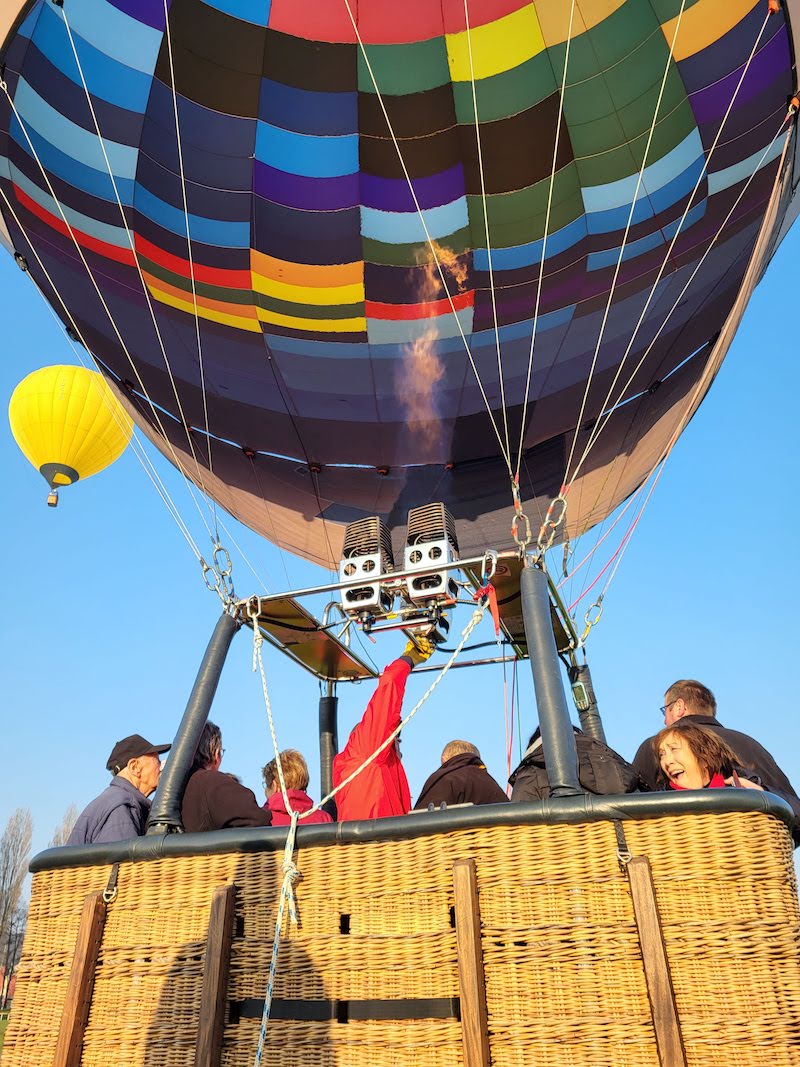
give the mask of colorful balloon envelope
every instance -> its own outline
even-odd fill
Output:
[[[280,544],[328,566],[336,562],[345,524],[377,513],[391,527],[398,556],[409,508],[442,500],[455,517],[462,554],[511,546],[512,475],[535,530],[564,483],[572,486],[558,535],[577,536],[602,519],[646,480],[702,400],[723,358],[753,287],[794,214],[795,170],[786,103],[794,91],[798,4],[755,0],[329,0],[9,0],[0,108],[0,230],[67,326],[71,322],[162,453],[241,521]]]
[[[46,480],[52,489],[47,502],[55,506],[59,487],[69,485],[99,472],[119,458],[130,440],[133,423],[100,373],[76,366],[51,366],[33,372],[21,381],[12,394],[9,406],[9,419],[13,435],[24,455]]]

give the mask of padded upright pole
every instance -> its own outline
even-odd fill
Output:
[[[552,796],[568,796],[583,793],[579,783],[575,739],[561,677],[561,669],[552,628],[547,577],[542,569],[526,565],[521,572],[521,599],[526,640],[532,669],[544,757]]]
[[[329,681],[327,685],[327,694],[320,696],[319,705],[319,741],[321,796],[327,795],[333,787],[333,776],[332,769],[333,759],[338,751],[338,698],[335,694],[333,682]],[[324,805],[324,809],[334,818],[336,817],[335,798]]]
[[[592,682],[590,670],[588,664],[577,664],[570,666],[568,673],[574,700],[583,732],[594,739],[606,743],[606,738]]]
[[[217,623],[208,645],[154,797],[148,822],[147,834],[182,832],[181,805],[186,784],[202,732],[207,720],[232,638],[241,624],[227,613],[223,613]]]

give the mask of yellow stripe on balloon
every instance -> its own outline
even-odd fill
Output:
[[[527,5],[498,20],[470,29],[469,38],[466,30],[446,37],[449,67],[453,81],[469,82],[474,73],[475,81],[488,78],[516,67],[543,51],[545,44],[537,14],[533,6]],[[470,43],[472,54],[472,70],[470,64]]]
[[[699,53],[722,37],[751,12],[756,5],[756,0],[699,0],[692,6],[683,12],[673,55],[676,62]],[[662,25],[662,30],[668,43],[672,42],[677,21],[677,16]]]
[[[202,300],[198,299],[197,310],[197,317],[235,328],[257,333],[261,333],[261,326],[252,314],[252,304],[241,307],[251,312],[249,317],[239,314],[227,313],[203,306]],[[182,299],[154,285],[152,281],[148,281],[148,288],[152,295],[161,303],[194,316],[195,312],[195,306],[192,300]],[[230,304],[231,309],[238,306]]]
[[[288,302],[302,304],[324,306],[334,306],[363,303],[365,298],[364,286],[363,282],[355,284],[322,288],[294,285],[268,278],[252,272],[252,285],[255,292]]]
[[[273,325],[310,332],[323,333],[341,333],[366,332],[366,317],[361,317],[346,319],[314,319],[289,316],[266,309],[258,308],[258,316],[261,322]]]

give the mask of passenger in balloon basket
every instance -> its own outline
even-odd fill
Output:
[[[272,812],[259,805],[253,792],[245,787],[233,776],[219,770],[224,752],[220,728],[212,722],[207,722],[203,729],[184,794],[182,805],[182,821],[186,832],[210,831],[225,828],[267,826],[272,824]]]
[[[459,804],[484,804],[503,803],[508,801],[508,796],[487,771],[477,747],[469,741],[453,740],[446,745],[441,756],[441,766],[429,776],[415,805],[415,810],[433,809]]]
[[[653,749],[659,760],[661,788],[676,790],[694,790],[708,788],[736,787],[763,790],[760,782],[750,779],[736,768],[741,768],[741,761],[735,752],[718,734],[704,726],[689,723],[681,729],[670,727],[664,729],[653,739]]]
[[[79,816],[66,844],[79,845],[127,840],[144,834],[150,809],[149,797],[157,787],[161,772],[160,755],[169,750],[170,744],[154,745],[139,734],[133,734],[115,743],[106,765],[113,776],[110,785],[89,804]]]
[[[665,727],[681,730],[689,726],[701,726],[715,733],[738,755],[744,778],[760,782],[764,790],[780,797],[788,802],[795,815],[793,834],[795,845],[800,844],[800,798],[787,777],[767,750],[747,733],[725,727],[717,718],[717,704],[713,692],[695,679],[679,679],[667,689],[661,709]],[[654,738],[650,737],[641,744],[633,760],[633,767],[652,790],[658,787],[660,775],[659,759],[653,744]]]
[[[379,680],[378,686],[360,721],[352,730],[346,745],[333,759],[333,783],[336,788],[348,779],[387,739],[400,724],[403,699],[407,680],[412,669],[429,658],[435,647],[428,638],[419,637],[408,643],[401,656],[385,668]],[[336,794],[338,821],[343,821],[405,815],[410,811],[410,792],[407,777],[401,761],[399,736]]]
[[[314,803],[306,791],[309,783],[309,774],[306,760],[298,750],[286,749],[279,753],[278,757],[265,765],[262,772],[267,801],[264,807],[272,811],[272,825],[288,825],[291,821],[291,813],[296,811],[302,814],[311,811]],[[333,821],[332,816],[322,809],[318,809],[300,821],[305,824],[312,823],[329,823]],[[278,770],[278,759],[283,776],[289,803],[288,809],[282,792]]]

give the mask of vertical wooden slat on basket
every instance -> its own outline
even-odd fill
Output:
[[[657,1047],[661,1067],[686,1067],[686,1057],[663,935],[649,860],[642,855],[628,860],[626,866],[641,949]]]
[[[97,961],[107,913],[107,905],[101,891],[85,896],[77,937],[53,1063],[53,1067],[78,1067],[91,1003]]]
[[[213,892],[204,961],[198,1032],[194,1060],[195,1067],[217,1067],[220,1063],[226,999],[235,913],[236,887],[232,884],[216,888]]]
[[[485,982],[480,930],[480,918],[475,865],[474,858],[454,860],[453,867],[455,914],[459,977],[462,1035],[465,1067],[490,1067],[490,1057]]]

